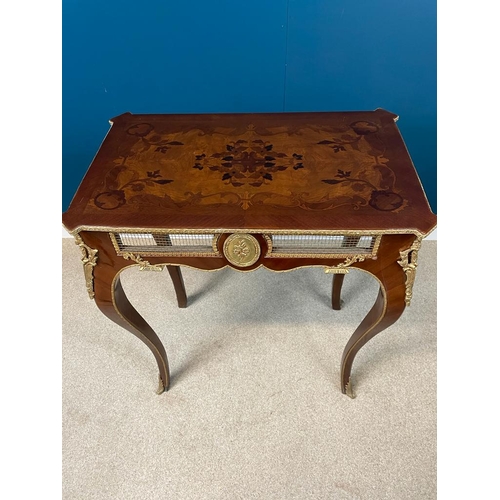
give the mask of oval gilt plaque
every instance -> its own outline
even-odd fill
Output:
[[[223,252],[228,261],[232,264],[239,267],[248,267],[254,264],[259,259],[261,250],[259,243],[256,238],[248,234],[232,234],[225,240],[223,248]]]

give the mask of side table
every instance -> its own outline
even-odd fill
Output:
[[[63,218],[63,223],[81,249],[86,286],[90,297],[108,318],[137,336],[151,349],[159,368],[159,394],[168,389],[170,378],[166,352],[156,333],[130,304],[120,283],[120,274],[126,267],[137,266],[142,270],[159,271],[167,268],[174,285],[179,307],[186,307],[187,301],[180,265],[203,270],[217,270],[227,267],[246,272],[262,267],[279,272],[305,267],[320,266],[333,275],[332,308],[339,309],[343,278],[353,267],[372,274],[381,286],[374,305],[348,341],[341,360],[341,392],[353,396],[350,378],[354,358],[362,346],[397,320],[411,301],[421,241],[436,225],[436,217],[431,210],[396,123],[397,116],[380,108],[374,111],[350,112],[242,114],[123,114],[109,121],[112,125]]]

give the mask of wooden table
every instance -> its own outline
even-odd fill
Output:
[[[348,341],[341,360],[341,391],[352,396],[350,373],[356,353],[367,341],[395,322],[410,303],[417,264],[417,256],[423,237],[436,226],[436,216],[432,213],[417,174],[396,125],[397,116],[382,109],[365,112],[246,114],[140,115],[125,113],[111,120],[111,128],[63,217],[64,226],[73,234],[80,248],[88,294],[106,316],[141,339],[153,352],[159,367],[160,393],[169,388],[169,370],[166,352],[156,333],[130,304],[120,283],[120,272],[134,264],[142,270],[163,270],[166,266],[175,287],[179,307],[186,307],[187,301],[180,265],[205,270],[216,270],[229,267],[239,271],[252,271],[262,266],[272,271],[285,271],[298,268],[320,266],[333,275],[332,307],[339,310],[342,280],[351,267],[366,271],[376,278],[381,286],[375,304]]]

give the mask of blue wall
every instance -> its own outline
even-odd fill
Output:
[[[209,2],[198,0],[133,2],[129,0],[64,0],[63,8],[63,211],[67,207],[109,127],[108,119],[126,111],[138,113],[247,112],[366,110],[382,107],[401,116],[398,124],[422,181],[432,207],[436,212],[436,0],[266,0],[213,0]]]

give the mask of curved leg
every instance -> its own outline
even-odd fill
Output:
[[[180,268],[180,266],[172,266],[168,265],[166,266],[173,283],[177,298],[178,306],[180,308],[187,308],[187,297],[184,283]]]
[[[99,260],[94,269],[94,279],[95,301],[100,310],[111,320],[135,335],[147,345],[155,357],[159,368],[159,387],[157,392],[160,394],[168,389],[170,381],[169,367],[165,349],[163,345],[155,332],[130,303],[123,290],[119,277],[119,271],[108,265],[99,263]]]
[[[356,355],[363,345],[365,345],[370,339],[390,326],[401,316],[405,308],[405,284],[406,276],[399,264],[395,262],[382,271],[379,279],[381,284],[378,296],[372,308],[355,331],[349,340],[344,350],[341,363],[341,388],[343,393],[353,397],[352,388],[350,382],[351,371],[353,362]]]
[[[345,274],[333,274],[332,293],[332,308],[335,310],[341,310],[341,301],[340,301],[342,285],[344,280]]]

